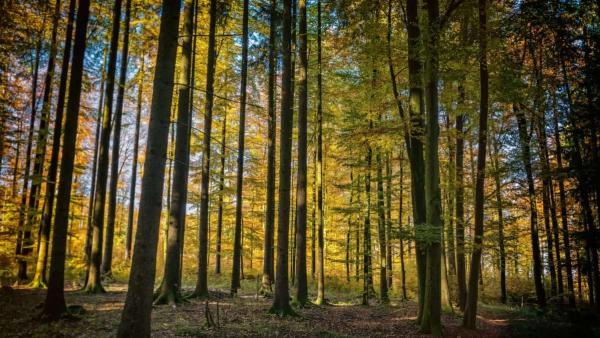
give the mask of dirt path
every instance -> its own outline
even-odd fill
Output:
[[[218,297],[209,302],[209,309],[215,321],[219,324],[219,328],[206,328],[205,323],[205,301],[193,300],[178,307],[162,306],[155,307],[153,313],[152,336],[159,337],[186,336],[246,337],[421,337],[415,323],[416,303],[407,302],[385,306],[372,305],[368,307],[344,304],[324,306],[313,306],[298,310],[298,317],[281,318],[268,314],[270,300],[243,294],[238,298]],[[114,285],[108,288],[108,293],[100,295],[91,295],[71,290],[67,292],[67,303],[81,305],[87,312],[78,320],[65,320],[51,324],[43,324],[34,319],[44,298],[45,292],[41,290],[17,289],[0,295],[0,337],[113,337],[119,322],[125,296],[125,285]],[[506,319],[499,318],[497,313],[482,311],[479,322],[480,329],[476,332],[460,328],[460,317],[444,314],[443,319],[445,336],[454,337],[502,337],[508,324]]]

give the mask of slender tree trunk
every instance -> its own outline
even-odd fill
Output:
[[[156,257],[164,183],[164,176],[173,90],[175,63],[177,48],[180,5],[180,1],[170,1],[164,0],[162,4],[160,30],[158,41],[158,50],[153,87],[152,102],[150,112],[150,123],[148,127],[147,146],[144,165],[137,231],[127,294],[125,304],[117,333],[117,337],[150,337],[150,321],[152,306],[152,297],[156,268]]]
[[[371,220],[370,216],[371,210],[371,173],[372,151],[369,145],[367,150],[366,161],[367,169],[366,167],[365,183],[366,205],[363,233],[363,284],[362,305],[369,305],[369,300],[373,294],[372,270],[371,247],[371,233],[370,224]]]
[[[386,228],[385,208],[384,195],[384,189],[382,161],[381,156],[381,151],[377,150],[376,158],[377,192],[378,231],[379,253],[379,265],[380,267],[379,284],[380,299],[382,303],[388,303],[389,301],[388,291],[386,258],[387,256]]]
[[[391,161],[391,157],[390,153],[386,153],[386,206],[387,204],[386,213],[386,226],[385,230],[386,248],[386,256],[387,278],[387,284],[388,288],[392,288],[393,278],[393,271],[392,266],[393,262],[392,237],[392,222],[391,215],[392,207],[391,203],[392,193],[392,182]]]
[[[554,245],[554,251],[556,255],[556,285],[558,288],[558,295],[562,296],[564,293],[564,288],[562,275],[559,234],[555,203],[553,183],[551,177],[548,148],[546,139],[545,120],[544,115],[536,118],[535,124],[536,122],[538,137],[538,142],[541,158],[543,190],[543,195],[545,207],[545,222],[549,216],[552,226],[551,232],[548,224],[547,229],[547,235],[551,237],[551,241]]]
[[[423,242],[423,226],[426,222],[425,175],[425,168],[423,150],[423,134],[424,127],[423,116],[425,109],[422,80],[423,76],[421,55],[422,47],[418,8],[418,0],[407,0],[406,7],[408,43],[409,100],[410,132],[410,142],[406,144],[410,163],[412,204],[416,236],[416,255],[418,282],[418,307],[417,322],[420,323],[422,319],[425,291],[426,267],[426,249]]]
[[[456,176],[455,163],[455,145],[452,141],[455,136],[451,131],[451,120],[449,114],[446,115],[446,125],[448,133],[447,141],[448,151],[448,174],[447,178],[448,182],[447,201],[447,212],[448,218],[446,231],[447,249],[447,258],[449,274],[451,277],[449,283],[449,292],[450,290],[450,282],[453,282],[456,275],[456,258],[454,224],[454,213],[455,199],[453,198],[456,192],[456,187],[455,180]]]
[[[276,0],[271,0],[269,11],[270,18],[268,68],[268,137],[267,160],[267,185],[266,208],[265,231],[263,247],[263,268],[260,294],[266,295],[270,295],[272,291],[271,285],[274,281],[274,240],[275,206],[275,184],[276,130],[276,101],[275,97],[276,93],[276,70],[277,64],[276,49],[277,23],[277,4]]]
[[[496,206],[498,221],[498,236],[499,258],[500,289],[500,299],[501,303],[506,304],[507,300],[506,273],[506,260],[505,245],[503,207],[502,196],[501,173],[498,140],[494,139],[492,143],[494,152],[492,160],[494,167],[495,188]]]
[[[317,197],[317,222],[318,220],[317,240],[318,244],[317,249],[317,295],[316,304],[320,305],[326,303],[325,294],[325,287],[324,250],[324,219],[323,186],[323,127],[322,98],[322,37],[321,0],[317,0],[317,66],[318,70],[317,79],[317,152],[316,160],[317,170],[316,175]]]
[[[59,137],[53,137],[53,141],[58,147],[52,147],[52,152],[56,151],[56,160],[52,164],[52,157],[46,181],[46,195],[39,229],[38,248],[38,255],[34,278],[31,284],[32,287],[46,287],[46,272],[50,234],[50,224],[53,204],[58,154],[60,150],[60,140],[62,125],[62,116],[64,108],[64,100],[69,60],[63,58],[63,65],[60,85],[65,85],[59,88],[59,94],[60,106],[57,107],[56,120],[54,132]],[[29,208],[35,208],[39,195],[38,187],[41,187],[42,182],[43,162],[46,156],[46,145],[48,134],[48,126],[52,95],[52,84],[55,71],[55,59],[57,51],[57,35],[59,20],[61,12],[61,0],[56,0],[51,41],[51,45],[47,72],[44,87],[42,113],[39,130],[31,191],[29,199]],[[71,35],[69,35],[65,44],[64,56],[70,56]],[[69,8],[68,30],[72,33],[73,10]],[[36,220],[32,216],[30,220],[32,224]],[[51,209],[46,210],[47,203]]]
[[[144,68],[145,58],[142,57],[140,68],[138,88],[137,105],[133,150],[130,189],[129,197],[128,218],[126,231],[125,250],[125,257],[126,261],[131,261],[131,256],[133,229],[134,215],[137,178],[137,170],[139,146],[140,127],[142,108],[143,87],[144,77]]]
[[[189,126],[192,120],[190,105],[190,80],[193,75],[191,70],[193,23],[194,19],[194,0],[189,0],[186,4],[184,10],[184,21],[181,62],[181,67],[178,94],[176,139],[175,143],[173,177],[171,187],[171,200],[169,212],[167,236],[167,250],[162,283],[154,304],[175,304],[181,302],[181,285],[179,285],[179,279],[181,264],[181,247],[183,246],[182,229],[185,225],[187,198],[187,185],[189,170],[190,148],[190,130]]]
[[[282,48],[283,64],[281,110],[281,131],[280,138],[279,199],[277,253],[277,263],[274,298],[270,312],[283,316],[293,313],[289,300],[288,259],[288,244],[290,204],[291,160],[293,116],[293,95],[291,82],[293,77],[291,51],[291,0],[283,0],[283,9]]]
[[[242,57],[241,73],[240,96],[240,113],[238,143],[237,173],[236,192],[236,220],[234,234],[234,246],[231,288],[231,294],[235,295],[240,287],[240,275],[242,248],[241,243],[243,215],[243,186],[244,164],[245,140],[245,130],[246,108],[247,88],[248,48],[248,20],[249,0],[244,0],[243,5],[243,20]]]
[[[216,64],[216,38],[217,0],[210,0],[210,20],[206,88],[206,94],[204,124],[204,132],[202,148],[201,191],[199,230],[198,275],[194,295],[198,297],[208,297],[208,283],[207,279],[208,271],[208,222],[209,194],[210,162],[212,119],[214,96],[214,80]]]
[[[104,89],[106,77],[106,67],[108,54],[107,53],[108,50],[105,46],[104,51],[104,55],[102,67],[102,73],[100,89],[100,97],[98,103],[94,141],[93,163],[91,171],[92,177],[90,183],[90,191],[88,209],[87,223],[85,243],[84,249],[85,253],[86,271],[85,282],[86,284],[88,280],[91,257],[92,238],[93,228],[93,214],[95,198],[95,191],[97,184],[97,174],[98,156],[100,133],[100,128],[102,124],[102,109],[104,102],[104,96],[105,92]]]
[[[90,293],[105,292],[101,283],[101,277],[102,271],[101,262],[102,258],[106,192],[108,175],[110,137],[113,108],[113,96],[114,92],[118,45],[120,27],[121,7],[122,0],[115,0],[113,11],[113,20],[108,65],[106,84],[106,91],[104,104],[99,148],[97,181],[96,185],[94,203],[92,244],[88,278],[86,284],[86,291]],[[107,240],[112,240],[112,238],[107,238]]]
[[[456,132],[457,136],[456,141],[456,177],[455,181],[456,187],[455,201],[456,211],[456,258],[457,276],[458,296],[459,308],[463,311],[465,310],[467,293],[466,282],[465,246],[465,230],[464,207],[464,133],[463,128],[465,116],[461,114],[456,117]],[[464,88],[461,87],[460,93],[461,101],[464,101]]]
[[[54,228],[52,241],[51,260],[48,288],[42,312],[42,317],[48,320],[57,320],[63,316],[67,310],[64,294],[64,279],[65,257],[71,191],[75,154],[82,78],[90,4],[89,0],[79,0],[78,6],[72,64],[70,76],[68,102],[66,109],[62,155],[58,188],[56,214],[54,218]]]
[[[308,302],[307,273],[306,268],[306,239],[307,217],[307,125],[308,103],[308,89],[307,74],[308,70],[307,35],[307,23],[306,0],[299,0],[299,29],[300,39],[299,43],[300,55],[299,103],[298,114],[298,163],[296,201],[296,252],[295,269],[296,301],[300,304],[304,304]],[[348,250],[347,248],[346,268],[348,277]],[[349,233],[347,241],[349,240]]]
[[[119,176],[119,158],[121,131],[124,95],[127,78],[128,56],[129,48],[129,32],[131,12],[131,0],[126,0],[125,5],[125,16],[123,38],[123,43],[120,66],[120,74],[114,122],[110,175],[108,205],[106,235],[104,245],[101,270],[103,275],[112,276],[112,261],[115,223],[116,219],[117,195]]]
[[[404,233],[405,235],[403,224],[403,210],[404,202],[403,204],[404,184],[404,154],[402,150],[400,151],[399,162],[400,171],[399,180],[399,230],[400,258],[401,270],[402,292],[402,300],[408,300],[406,289],[406,273],[405,269],[404,248]]]
[[[218,209],[217,223],[216,234],[215,257],[215,274],[221,274],[222,238],[223,216],[223,203],[225,170],[226,158],[226,142],[227,120],[227,111],[224,111],[223,114],[222,124],[221,143],[221,163],[219,179],[219,186]]]
[[[439,161],[438,152],[439,148],[438,95],[438,75],[439,53],[438,48],[440,29],[439,0],[426,0],[427,14],[427,29],[425,48],[425,72],[427,111],[426,128],[425,187],[425,198],[427,202],[426,222],[430,240],[427,246],[424,302],[422,319],[420,324],[422,333],[429,332],[437,336],[441,336],[441,242],[442,238],[441,199],[439,172]]]
[[[353,197],[354,189],[353,191],[354,183],[353,174],[351,170],[350,175],[350,196],[349,207],[350,209],[347,216],[348,218],[348,226],[346,235],[345,254],[345,260],[346,280],[349,284],[350,280],[350,258],[352,226],[353,206]]]
[[[542,273],[543,269],[540,250],[537,220],[537,214],[535,190],[531,163],[530,144],[530,140],[528,135],[527,126],[524,114],[516,105],[514,108],[518,124],[519,133],[519,137],[521,145],[521,154],[527,177],[530,213],[530,226],[532,250],[534,265],[534,277],[537,299],[540,306],[546,306],[545,291],[542,282]]]
[[[565,267],[567,278],[567,285],[569,305],[574,306],[575,304],[575,296],[573,278],[571,256],[571,252],[569,228],[568,221],[566,203],[566,196],[564,184],[564,178],[562,160],[562,147],[560,137],[560,131],[558,121],[558,116],[559,112],[554,105],[554,118],[553,116],[554,127],[555,149],[558,175],[559,195],[560,210],[562,230],[565,262]]]
[[[23,177],[23,188],[21,192],[21,199],[19,209],[18,232],[16,252],[18,265],[17,277],[18,281],[26,281],[28,277],[27,274],[27,261],[26,257],[33,251],[33,242],[31,236],[31,229],[27,223],[30,213],[35,213],[35,210],[28,210],[27,205],[27,198],[29,189],[31,157],[35,127],[35,123],[37,112],[37,88],[39,72],[39,66],[42,50],[43,28],[36,46],[35,59],[33,66],[32,94],[31,95],[31,114],[29,124],[28,134],[25,158],[25,165]]]
[[[473,250],[471,259],[466,308],[463,320],[463,325],[468,328],[476,329],[476,321],[479,280],[481,273],[481,259],[483,248],[484,225],[485,181],[485,176],[487,145],[487,135],[488,129],[487,125],[489,106],[489,92],[488,88],[489,77],[487,61],[487,0],[478,0],[479,20],[479,51],[480,95],[480,109],[478,142],[477,173],[475,195],[475,222]],[[502,216],[500,212],[500,221]]]

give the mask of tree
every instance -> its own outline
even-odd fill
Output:
[[[90,2],[89,0],[79,0],[78,4],[73,54],[69,84],[69,89],[65,120],[60,174],[54,221],[54,228],[52,240],[51,261],[47,291],[42,312],[42,318],[49,320],[59,320],[67,311],[64,295],[64,284],[65,256],[71,191],[80,105],[81,84],[83,73],[83,66],[86,47],[86,41]]]
[[[129,47],[129,37],[131,10],[131,0],[126,0],[125,5],[125,16],[123,30],[123,43],[120,66],[120,74],[114,122],[110,175],[107,222],[106,233],[104,244],[101,272],[105,275],[112,276],[112,259],[114,236],[114,232],[116,217],[117,195],[119,176],[119,158],[124,96],[127,78],[128,59]]]
[[[90,293],[94,293],[105,292],[101,282],[101,274],[107,271],[102,271],[101,267],[103,238],[104,231],[105,205],[108,174],[110,135],[112,123],[113,103],[119,34],[120,28],[121,6],[122,0],[116,0],[113,9],[112,29],[107,73],[106,84],[106,91],[102,117],[102,124],[100,136],[98,159],[97,179],[95,193],[92,224],[93,226],[92,243],[88,277],[86,284],[86,291]]]
[[[214,103],[214,79],[216,63],[216,44],[215,37],[217,14],[217,0],[210,0],[210,22],[208,52],[206,84],[206,95],[204,121],[204,134],[202,146],[201,191],[199,229],[198,273],[194,296],[199,297],[208,297],[208,284],[207,280],[208,270],[208,227],[209,187],[210,161],[213,101]]]
[[[222,121],[221,142],[221,150],[220,155],[221,163],[219,177],[219,186],[218,209],[215,252],[215,273],[220,275],[221,271],[222,242],[223,217],[224,205],[223,199],[225,184],[225,178],[226,152],[227,120],[227,113],[226,109],[223,113]]]
[[[52,208],[54,201],[54,192],[57,168],[58,156],[60,149],[60,138],[62,126],[62,118],[64,107],[64,100],[69,62],[63,62],[59,91],[59,104],[57,104],[56,121],[54,128],[54,134],[59,136],[53,138],[52,156],[46,183],[46,195],[40,224],[38,254],[37,262],[34,276],[30,287],[46,287],[46,272],[50,235],[50,227]],[[33,179],[29,203],[30,208],[36,207],[39,193],[34,191],[34,187],[42,186],[42,179],[43,163],[46,151],[46,143],[48,135],[48,129],[42,126],[48,123],[51,106],[52,87],[57,49],[57,41],[58,21],[60,16],[61,0],[56,0],[55,7],[50,52],[47,71],[44,86],[42,113],[40,124],[37,147],[33,174]],[[69,7],[67,30],[63,60],[70,55],[73,16],[74,10],[74,3],[73,8]],[[35,219],[31,216],[30,220],[32,224]]]
[[[423,117],[425,107],[423,94],[421,48],[421,33],[419,23],[418,0],[407,0],[406,7],[408,41],[407,39],[408,62],[409,94],[410,141],[405,143],[410,164],[412,204],[416,236],[416,256],[418,279],[418,307],[417,322],[421,323],[425,292],[426,253],[422,238],[422,232],[426,219],[425,186],[425,170],[423,154],[423,143],[422,139],[424,134]]]
[[[33,242],[31,236],[31,224],[29,224],[29,214],[37,212],[34,210],[29,210],[27,206],[30,177],[31,154],[32,150],[37,112],[37,90],[39,71],[39,67],[42,50],[42,43],[45,26],[45,14],[44,16],[42,27],[37,40],[35,52],[35,59],[32,68],[33,74],[31,92],[31,113],[28,132],[23,180],[23,185],[19,209],[18,230],[16,252],[18,259],[18,266],[17,279],[20,281],[26,281],[28,277],[27,274],[27,260],[24,258],[31,253],[33,248]]]
[[[268,111],[267,172],[267,182],[265,226],[265,234],[263,242],[263,266],[261,286],[260,290],[261,294],[267,295],[272,292],[271,287],[274,280],[274,240],[275,206],[275,183],[276,131],[276,104],[275,100],[276,90],[276,33],[277,27],[276,23],[277,17],[277,4],[276,0],[271,0],[269,10],[269,20],[270,24],[269,31],[268,73]]]
[[[177,124],[174,157],[174,163],[169,214],[169,220],[167,232],[167,244],[163,278],[162,282],[154,303],[159,304],[175,304],[182,302],[179,280],[181,264],[181,252],[183,244],[182,230],[185,226],[187,195],[187,184],[189,171],[190,145],[190,125],[192,120],[190,103],[190,82],[192,74],[191,69],[193,24],[194,24],[195,1],[191,0],[186,3],[184,10],[184,22],[180,78],[179,82],[177,112]]]
[[[481,260],[484,230],[484,198],[485,174],[487,143],[487,127],[489,104],[489,77],[487,61],[487,0],[478,0],[479,20],[479,60],[480,82],[480,106],[477,165],[477,173],[475,193],[475,224],[473,250],[471,260],[468,287],[467,300],[463,322],[463,326],[473,329],[476,327],[476,320],[479,280],[481,265]]]
[[[420,325],[422,333],[431,333],[437,336],[441,335],[441,233],[442,229],[441,212],[441,202],[439,180],[439,124],[438,120],[439,110],[438,94],[439,42],[439,36],[441,28],[438,0],[426,0],[427,16],[427,31],[425,43],[425,74],[427,110],[426,130],[425,185],[425,197],[428,202],[426,215],[427,233],[428,241],[426,259],[425,289],[423,309],[423,314]]]
[[[542,307],[546,305],[545,291],[542,282],[542,267],[537,221],[537,215],[535,189],[532,172],[530,146],[530,140],[525,117],[521,109],[516,104],[513,108],[517,121],[519,133],[519,139],[521,147],[521,156],[526,173],[527,179],[530,214],[530,222],[531,242],[534,265],[534,280],[538,304]]]
[[[140,124],[142,108],[143,87],[144,77],[144,64],[145,58],[142,57],[140,65],[138,88],[136,114],[135,123],[134,142],[132,160],[131,178],[130,187],[128,212],[128,216],[126,232],[125,249],[125,259],[130,262],[132,245],[134,214],[137,177],[138,154],[139,150]]]
[[[234,235],[234,249],[232,273],[231,288],[231,294],[234,295],[240,287],[241,251],[242,251],[241,242],[243,217],[242,213],[243,209],[243,190],[245,135],[246,104],[247,90],[248,46],[248,14],[249,0],[244,0],[243,7],[243,25],[241,78],[240,91],[240,113],[238,143],[237,174],[236,197],[236,219]]]
[[[117,337],[129,337],[133,336],[150,337],[150,318],[152,307],[152,297],[156,268],[156,253],[160,220],[169,126],[173,89],[180,7],[180,2],[164,0],[162,4],[158,50],[153,86],[152,101],[150,111],[150,123],[148,127],[147,145],[145,158],[139,209],[138,225],[127,294],[124,308],[117,333]]]
[[[281,121],[280,144],[279,188],[277,240],[277,255],[274,298],[270,312],[283,316],[294,314],[289,302],[288,258],[290,202],[291,170],[291,161],[293,114],[292,69],[291,46],[291,0],[283,0],[283,19],[281,52],[283,60],[283,65],[281,99]]]
[[[324,221],[323,198],[323,132],[322,93],[322,20],[321,1],[317,0],[317,63],[318,67],[317,82],[317,133],[316,170],[317,204],[317,219],[318,223],[317,238],[318,245],[317,252],[317,295],[316,304],[323,304],[326,302],[324,293],[325,289],[324,252]]]
[[[298,164],[297,179],[296,202],[296,254],[295,269],[296,301],[302,305],[308,302],[307,272],[306,269],[306,253],[307,205],[307,125],[308,103],[308,61],[307,44],[308,40],[307,35],[307,19],[306,0],[299,0],[299,31],[300,39],[299,43],[300,63],[299,96],[298,121]]]

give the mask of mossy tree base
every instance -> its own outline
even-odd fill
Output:
[[[186,298],[182,296],[180,291],[178,289],[174,289],[162,290],[162,288],[159,292],[155,293],[153,305],[176,305],[188,302]]]
[[[85,287],[84,291],[89,294],[99,294],[106,293],[106,291],[102,285],[100,284],[89,284]]]
[[[289,305],[286,307],[281,308],[281,307],[273,305],[269,310],[269,313],[275,315],[279,317],[297,317],[298,315]]]

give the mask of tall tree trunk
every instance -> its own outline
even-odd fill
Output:
[[[164,176],[170,119],[170,111],[172,102],[175,64],[177,48],[180,5],[180,1],[171,1],[165,0],[162,4],[162,12],[158,42],[158,51],[153,84],[152,104],[150,110],[150,123],[148,127],[147,146],[144,164],[138,222],[131,270],[125,304],[117,333],[117,337],[130,337],[135,336],[146,337],[150,336],[150,321],[152,306],[152,297],[156,268],[156,257],[164,183]]]
[[[392,266],[393,262],[392,241],[392,220],[391,215],[392,207],[391,203],[392,193],[392,183],[391,160],[391,154],[387,152],[386,157],[386,207],[386,225],[385,229],[386,249],[386,257],[387,279],[387,284],[388,288],[392,288],[393,278],[393,273]]]
[[[372,151],[369,145],[368,146],[366,158],[365,192],[366,196],[366,206],[363,233],[363,282],[362,305],[369,305],[369,300],[374,293],[373,290],[371,244],[371,216],[370,218],[371,210],[371,173]]]
[[[569,109],[568,115],[569,121],[572,125],[573,131],[571,136],[573,144],[575,148],[573,152],[573,167],[575,168],[578,185],[579,198],[581,203],[583,220],[585,230],[593,233],[597,230],[594,224],[592,211],[590,206],[588,180],[583,171],[583,167],[581,147],[581,131],[577,127],[576,115],[573,109],[573,103],[568,76],[566,72],[564,61],[562,65]],[[591,242],[588,237],[585,243],[588,259],[592,266],[588,270],[588,285],[589,299],[590,303],[595,303],[596,307],[600,309],[600,272],[598,264],[598,252],[591,247]]]
[[[107,219],[106,235],[105,237],[102,262],[101,270],[103,275],[112,276],[112,261],[115,223],[116,219],[117,195],[119,176],[119,157],[122,119],[125,88],[127,79],[128,56],[129,48],[129,32],[131,12],[131,0],[126,0],[123,38],[123,43],[120,67],[120,74],[114,122],[111,162]]]
[[[23,177],[23,187],[21,193],[21,199],[19,209],[18,232],[16,252],[18,265],[17,277],[18,281],[23,281],[27,280],[27,261],[26,257],[33,251],[33,242],[31,236],[31,229],[27,223],[30,213],[34,213],[34,210],[28,210],[27,205],[27,198],[29,189],[31,157],[35,127],[35,123],[37,112],[37,90],[39,71],[39,67],[42,50],[43,31],[43,27],[36,46],[35,58],[33,66],[33,72],[31,100],[31,110],[25,158],[25,165]],[[45,16],[43,25],[45,26]]]
[[[47,72],[44,85],[43,103],[37,142],[36,151],[32,180],[31,192],[29,198],[29,209],[34,210],[38,204],[39,192],[42,182],[43,165],[46,155],[46,145],[49,132],[48,127],[51,106],[52,94],[52,85],[55,72],[55,59],[57,51],[57,34],[61,9],[61,0],[56,0],[54,13],[50,52]],[[50,222],[44,222],[44,214],[47,210],[43,210],[42,216],[39,229],[38,248],[38,257],[34,277],[31,284],[32,287],[46,287],[46,273],[47,257],[50,232]],[[60,114],[61,120],[57,118],[54,133],[58,124],[59,137],[56,141],[60,147],[60,141],[62,117],[62,110],[64,107],[64,87],[63,89],[63,100]],[[55,173],[48,172],[48,179],[56,180],[56,162],[53,169]],[[54,181],[50,187],[47,179],[46,184],[46,195],[50,194],[49,189],[54,190]],[[54,191],[52,191],[52,200],[45,199],[44,208],[46,203],[53,203]],[[29,220],[32,225],[35,221],[35,214],[31,214]],[[68,65],[69,61],[63,61],[67,66],[62,68],[68,74]],[[69,16],[70,22],[70,27],[72,27],[72,18]],[[69,45],[64,47],[70,49],[70,41],[68,41]],[[70,35],[67,39],[71,39]]]
[[[546,125],[545,116],[545,106],[539,107],[540,115],[536,117],[534,122],[538,136],[538,142],[542,172],[543,193],[544,217],[547,235],[549,239],[548,244],[554,243],[554,251],[556,255],[556,269],[552,269],[551,272],[556,274],[555,279],[557,284],[553,284],[553,291],[558,291],[558,295],[562,296],[564,292],[564,288],[562,274],[558,225],[555,202],[553,184],[551,176],[549,155],[545,125]],[[542,85],[542,69],[536,71],[536,84],[540,92],[543,90]],[[549,245],[549,257],[552,257],[551,252],[551,248]],[[553,228],[550,230],[549,220]]]
[[[281,131],[280,138],[279,199],[277,253],[277,262],[274,298],[270,312],[284,316],[293,313],[289,300],[288,261],[288,244],[290,204],[291,162],[293,115],[293,95],[291,83],[293,75],[292,70],[291,45],[291,0],[283,0],[283,9],[282,47],[283,65],[281,103]]]
[[[275,168],[276,146],[276,101],[275,97],[276,93],[276,75],[277,59],[276,55],[277,17],[277,0],[271,0],[269,11],[270,20],[269,39],[268,70],[268,130],[267,169],[266,215],[265,220],[263,251],[263,266],[261,288],[260,292],[264,295],[269,295],[272,291],[271,286],[274,281],[274,245],[275,201],[275,185],[276,175]]]
[[[564,184],[564,178],[562,160],[562,147],[560,137],[560,131],[558,121],[558,115],[559,113],[555,104],[554,109],[554,114],[553,118],[555,135],[554,136],[556,158],[558,175],[559,195],[560,210],[562,230],[565,262],[565,267],[567,278],[567,285],[569,305],[574,306],[575,304],[575,297],[573,277],[572,268],[570,238],[566,204],[566,196]]]
[[[243,5],[243,17],[242,57],[240,93],[240,112],[238,142],[237,175],[236,188],[236,218],[234,234],[234,246],[231,288],[231,294],[235,295],[240,287],[240,275],[242,248],[241,244],[243,213],[243,186],[244,164],[245,140],[245,129],[246,109],[247,87],[248,49],[248,20],[249,0],[244,0]]]
[[[125,249],[125,257],[126,261],[131,261],[131,254],[133,231],[134,214],[137,179],[137,171],[138,159],[139,145],[140,127],[142,107],[143,88],[144,76],[144,68],[145,58],[142,57],[140,68],[138,88],[136,119],[135,125],[134,140],[132,159],[131,179],[129,196],[128,217],[126,232]]]
[[[208,271],[208,223],[210,163],[211,137],[212,127],[212,119],[214,96],[214,80],[216,65],[216,38],[217,0],[210,0],[210,20],[209,37],[206,84],[206,95],[204,121],[204,132],[202,148],[201,189],[199,231],[198,275],[194,295],[198,297],[208,297],[208,283],[207,279]]]
[[[463,311],[465,310],[467,293],[466,282],[465,244],[465,230],[464,207],[464,133],[463,128],[466,115],[460,114],[456,118],[456,177],[455,181],[456,187],[456,191],[455,196],[456,200],[455,204],[456,208],[456,261],[457,275],[458,297],[459,308]],[[460,101],[464,102],[464,88],[460,87],[459,93]]]
[[[425,198],[427,202],[426,222],[430,240],[427,246],[424,302],[421,323],[421,332],[429,332],[437,336],[441,335],[441,242],[442,238],[441,199],[439,172],[439,161],[438,152],[439,148],[438,95],[438,66],[439,62],[438,51],[440,29],[439,0],[426,0],[427,14],[427,30],[425,46],[425,72],[427,111],[426,128],[425,189]]]
[[[353,208],[354,182],[353,173],[351,169],[350,176],[350,190],[349,211],[347,216],[348,220],[348,226],[346,234],[345,253],[345,260],[346,280],[349,284],[350,280],[350,256],[351,244],[352,224]]]
[[[404,203],[403,199],[404,189],[404,154],[402,150],[400,151],[399,162],[400,171],[399,180],[399,230],[400,258],[401,270],[402,292],[402,300],[408,300],[406,289],[406,273],[405,269],[404,248],[404,233],[405,235],[403,224],[403,209]]]
[[[530,213],[530,226],[532,250],[534,265],[534,279],[537,299],[540,306],[546,306],[545,291],[542,282],[542,272],[543,270],[539,242],[538,225],[536,203],[535,189],[532,171],[530,147],[530,138],[527,129],[527,125],[524,114],[519,107],[513,106],[518,123],[519,137],[521,145],[521,154],[527,177]]]
[[[90,293],[105,292],[101,283],[101,275],[102,271],[101,266],[105,211],[106,190],[107,186],[109,157],[110,136],[112,121],[114,88],[120,26],[121,8],[122,0],[115,0],[113,11],[113,20],[110,47],[108,65],[106,84],[106,91],[104,104],[99,148],[97,181],[96,185],[94,203],[92,244],[88,278],[86,284],[86,291]]]
[[[219,178],[219,186],[218,209],[216,235],[215,254],[215,273],[220,275],[221,271],[222,242],[223,209],[223,198],[225,185],[224,183],[225,175],[226,153],[226,144],[227,122],[227,113],[226,109],[223,113],[221,139],[221,151],[220,156],[221,164]]]
[[[380,286],[379,284],[380,299],[382,303],[388,303],[389,301],[388,291],[386,259],[387,255],[386,228],[386,224],[385,209],[383,173],[381,154],[381,150],[377,150],[376,158],[377,192],[378,231],[379,253],[379,259],[380,273],[379,278]]]
[[[178,93],[176,139],[175,143],[173,177],[171,187],[171,197],[167,235],[167,250],[164,268],[163,278],[160,289],[154,303],[172,305],[182,301],[179,281],[181,257],[180,252],[183,245],[182,230],[185,225],[187,197],[187,185],[189,170],[190,148],[190,124],[192,120],[190,105],[190,81],[192,74],[191,69],[193,24],[194,18],[194,0],[189,0],[186,4],[184,10],[184,21],[181,62],[181,68]]]
[[[93,162],[91,171],[92,177],[90,181],[90,193],[89,197],[86,234],[84,249],[86,268],[85,284],[88,280],[91,257],[92,238],[93,228],[93,214],[95,198],[95,191],[97,184],[97,174],[98,156],[100,133],[100,128],[102,124],[102,110],[104,102],[106,72],[105,72],[107,63],[108,51],[107,46],[105,46],[102,67],[102,72],[100,90],[100,97],[98,103],[94,141]]]
[[[317,238],[317,298],[315,303],[319,305],[325,303],[325,287],[324,250],[324,220],[323,185],[323,124],[322,101],[322,21],[321,0],[317,0],[317,66],[318,70],[317,77],[317,144],[316,163],[317,167],[316,176],[317,198],[317,219],[318,223]]]
[[[493,151],[494,151],[492,162],[494,166],[495,190],[496,206],[498,221],[498,236],[499,258],[500,289],[501,294],[500,299],[501,303],[506,304],[507,300],[506,275],[506,259],[505,246],[504,223],[503,210],[501,176],[499,149],[499,141],[495,138],[492,142]]]
[[[302,305],[308,302],[307,272],[306,269],[306,240],[307,218],[307,125],[308,103],[308,59],[307,46],[308,42],[307,35],[307,21],[306,0],[299,0],[299,29],[300,39],[299,43],[300,65],[298,123],[298,163],[296,201],[296,252],[295,269],[296,301]],[[348,253],[346,263],[347,277],[348,275]]]
[[[425,175],[425,168],[423,150],[424,123],[422,118],[425,111],[423,92],[423,69],[421,57],[422,47],[418,8],[418,0],[407,0],[406,8],[408,43],[409,100],[410,132],[410,142],[406,143],[408,156],[410,162],[412,205],[416,236],[416,255],[418,282],[418,307],[417,322],[421,322],[423,310],[425,291],[426,265],[426,249],[422,240],[423,226],[426,222]]]
[[[69,215],[70,200],[76,145],[82,77],[89,15],[90,0],[79,0],[78,6],[72,64],[69,85],[68,101],[65,121],[59,184],[56,205],[56,213],[54,219],[54,228],[52,240],[51,261],[47,292],[42,312],[42,317],[48,320],[57,320],[63,316],[67,310],[64,294],[64,284],[65,256]]]
[[[451,120],[448,113],[446,116],[446,127],[448,134],[447,140],[448,154],[448,171],[447,182],[448,186],[447,197],[447,226],[446,230],[447,250],[448,273],[451,277],[449,283],[454,281],[454,276],[456,276],[456,256],[454,226],[454,213],[455,199],[453,198],[456,192],[456,187],[455,180],[456,176],[455,161],[455,144],[452,142],[456,135],[449,131],[451,130]]]
[[[467,301],[463,321],[463,325],[468,328],[476,329],[476,321],[479,280],[481,273],[481,259],[483,248],[484,225],[485,181],[485,176],[487,145],[487,135],[488,129],[487,125],[489,106],[489,77],[487,61],[487,0],[478,0],[479,20],[479,62],[480,84],[480,107],[477,162],[477,173],[475,193],[475,219],[473,249],[472,253],[468,286]]]

